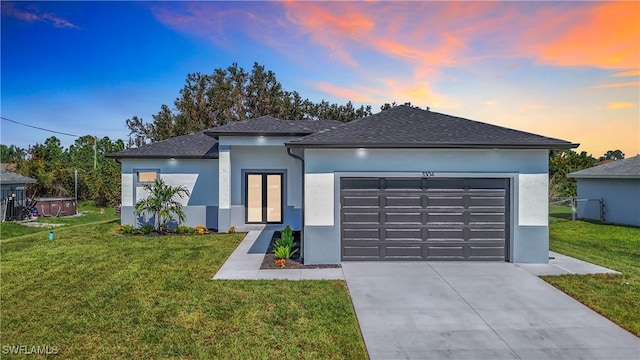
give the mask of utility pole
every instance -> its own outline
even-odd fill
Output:
[[[75,168],[74,173],[75,195],[76,214],[77,214],[78,202],[78,194],[77,190],[78,182],[78,170],[76,169]]]
[[[97,165],[97,136],[94,136],[94,170],[96,169]]]

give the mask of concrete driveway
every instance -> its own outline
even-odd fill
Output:
[[[481,263],[423,262],[400,263],[344,262],[342,266],[368,352],[371,359],[640,359],[640,343],[639,339],[517,265],[509,263]]]

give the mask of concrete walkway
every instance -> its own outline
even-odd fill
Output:
[[[346,280],[369,355],[373,359],[640,359],[640,339],[543,281],[520,265],[508,263],[430,262],[349,262],[342,264]]]
[[[257,280],[270,279],[293,280],[344,280],[342,268],[316,269],[284,269],[262,270],[260,269],[263,259],[275,230],[275,228],[264,227],[250,229],[245,238],[213,277],[212,280]]]

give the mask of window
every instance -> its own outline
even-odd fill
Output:
[[[158,177],[158,172],[156,171],[138,171],[137,174],[137,182],[140,183],[154,182]]]

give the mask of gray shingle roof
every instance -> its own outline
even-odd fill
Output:
[[[196,133],[180,136],[146,145],[140,147],[127,149],[119,152],[108,154],[107,157],[114,158],[192,158],[213,159],[218,158],[218,144],[216,139],[206,135],[201,131]]]
[[[286,136],[302,136],[311,134],[319,131],[338,128],[344,125],[342,122],[331,120],[283,120],[270,116],[262,116],[257,118],[229,123],[218,127],[205,130],[205,133],[210,136],[217,137],[222,135],[227,136],[253,136],[257,135]]]
[[[574,172],[567,175],[568,177],[575,178],[636,178],[640,179],[640,155],[629,158],[610,162],[605,164]]]
[[[4,169],[0,169],[0,183],[5,184],[21,184],[34,183],[38,182],[35,179],[18,174]]]
[[[293,147],[331,147],[342,148],[347,147],[438,148],[517,148],[562,149],[578,147],[577,145],[566,141],[529,133],[471,120],[407,106],[398,106],[385,111],[347,123],[338,129],[319,132],[294,141],[290,141],[287,145]]]

